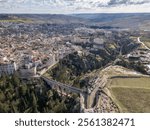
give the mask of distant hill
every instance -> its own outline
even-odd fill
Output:
[[[113,14],[115,13],[110,14],[104,13],[106,14],[101,13],[103,14],[76,14],[72,15],[74,16],[85,19],[91,22],[92,24],[92,22],[98,24],[96,25],[110,26],[117,27],[126,28],[139,29],[137,28],[144,29],[149,29],[150,31],[150,13],[121,13]]]
[[[150,13],[116,13],[118,14],[112,13],[109,14],[105,13],[101,13],[103,14],[97,13],[94,14],[74,14],[70,15],[52,14],[0,14],[0,21],[7,20],[14,22],[24,22],[41,23],[60,24],[86,24],[91,25],[95,27],[101,28],[102,27],[106,28],[106,27],[111,29],[112,28],[125,28],[135,29],[150,30]]]
[[[58,24],[62,24],[77,23],[84,23],[87,21],[81,18],[77,17],[76,17],[65,15],[61,15],[57,14],[59,15],[51,14],[0,14],[0,20],[18,20],[16,19],[28,20],[32,21],[36,23],[38,22],[39,23],[45,23]]]

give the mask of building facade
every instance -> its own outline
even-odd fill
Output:
[[[0,75],[1,77],[3,73],[4,74],[10,75],[14,73],[17,69],[17,66],[15,62],[11,63],[5,64],[0,64]]]

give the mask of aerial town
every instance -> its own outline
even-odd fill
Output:
[[[70,21],[65,21],[59,16],[49,16],[33,15],[34,19],[29,15],[0,15],[0,87],[0,112],[92,112],[103,113],[126,112],[150,112],[150,104],[146,103],[149,101],[149,93],[145,88],[149,90],[150,62],[150,44],[149,31],[144,29],[144,26],[136,28],[128,27],[121,26],[117,27],[112,25],[106,25],[106,23],[95,23],[84,20],[78,17],[68,16],[61,16],[70,19]],[[143,103],[147,105],[145,109],[141,109],[139,104],[135,107],[133,102],[137,102],[136,91],[142,95],[142,92],[145,93],[144,98],[148,99]],[[137,86],[143,83],[141,82],[147,82],[146,86],[135,87],[133,91],[128,90],[133,82],[137,82]],[[125,95],[129,93],[129,99],[119,96],[121,95]],[[50,17],[49,21],[45,20],[38,20],[42,17],[46,19]],[[59,23],[55,23],[55,19],[59,19]],[[124,80],[133,80],[131,83]],[[53,21],[50,18],[56,17]],[[144,90],[140,92],[142,88]],[[133,99],[131,96],[135,96]],[[126,26],[131,26],[130,24]]]
[[[98,49],[103,49],[104,47],[104,42],[106,42],[106,39],[113,37],[112,35],[113,35],[111,31],[107,31],[100,29],[92,29],[84,27],[75,28],[75,29],[72,36],[72,34],[68,35],[67,32],[62,35],[62,29],[57,30],[57,33],[61,33],[59,34],[52,34],[54,28],[55,30],[55,24],[53,28],[52,25],[42,25],[36,26],[38,25],[30,24],[18,23],[0,22],[1,26],[0,47],[0,56],[1,66],[0,73],[2,76],[2,73],[12,74],[16,71],[19,70],[22,76],[26,77],[30,76],[34,76],[39,73],[42,73],[45,69],[59,61],[61,59],[62,59],[67,55],[72,53],[76,51],[79,53],[86,52],[95,52],[95,54]],[[69,34],[71,29],[68,27],[67,29]],[[42,32],[41,28],[43,28],[46,33]],[[90,35],[94,35],[92,36],[90,38]]]
[[[41,33],[35,34],[37,35],[32,36],[33,34],[22,32],[25,30],[20,30],[20,33],[16,32],[9,34],[5,35],[6,31],[9,31],[6,29],[1,27],[0,47],[0,59],[1,64],[0,69],[0,75],[2,75],[2,73],[11,74],[18,70],[21,72],[22,76],[26,77],[30,76],[34,76],[38,73],[42,72],[42,70],[56,63],[57,61],[75,50],[74,48],[69,46],[69,43],[64,44],[60,43],[65,40],[65,37],[61,35],[59,36],[53,37],[47,36]],[[18,25],[11,24],[10,23],[9,28],[16,31],[19,27],[23,26],[23,29],[28,28],[26,25],[22,24]],[[1,22],[1,26],[4,24],[6,27],[6,24]]]

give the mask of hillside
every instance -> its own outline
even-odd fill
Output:
[[[150,107],[149,100],[148,100],[150,97],[150,77],[148,76],[143,75],[140,73],[136,73],[138,72],[119,66],[111,66],[100,72],[100,75],[104,75],[108,77],[109,80],[108,81],[105,87],[105,90],[107,93],[117,105],[119,108],[121,112],[130,112],[134,113],[141,112],[150,112]]]
[[[123,28],[121,29],[126,29],[130,28],[131,29],[135,29],[150,30],[150,14],[148,13],[135,13],[127,14],[129,13],[123,14],[118,13],[116,14],[98,14],[94,13],[96,14],[72,14],[68,15],[54,14],[1,14],[0,17],[0,21],[7,21],[5,20],[12,22],[23,22],[40,23],[59,24],[83,24],[91,26],[92,25],[100,27],[108,27],[111,29],[112,27]]]
[[[129,13],[123,14],[118,13],[116,14],[78,14],[74,15],[74,16],[88,20],[91,22],[92,22],[98,25],[109,26],[124,28],[141,29],[143,29],[150,30],[150,26],[148,26],[150,22],[150,14],[148,13],[133,13],[133,14],[131,13],[127,14]]]
[[[1,14],[0,17],[0,21],[3,20],[10,20],[10,21],[14,20],[12,21],[17,20],[28,20],[33,22],[31,23],[43,23],[58,24],[68,24],[75,23],[73,24],[78,23],[85,23],[86,20],[79,18],[71,16],[63,15],[47,14]]]
[[[15,74],[11,76],[7,76],[3,75],[0,79],[0,113],[52,113],[57,112],[55,113],[60,113],[65,112],[63,113],[71,112],[69,113],[75,112],[79,112],[80,110],[79,111],[80,108],[78,99],[75,95],[72,97],[64,96],[58,93],[54,90],[50,89],[41,79],[33,79],[27,80],[25,81],[19,78],[21,76],[17,74]]]

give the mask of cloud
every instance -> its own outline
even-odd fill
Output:
[[[110,0],[110,2],[108,2],[108,5],[112,6],[113,5],[115,6],[120,5],[124,5],[122,4],[129,5],[134,5],[141,4],[150,3],[150,0]]]
[[[40,13],[45,12],[50,13],[48,12],[56,13],[54,12],[67,13],[84,12],[95,12],[99,10],[104,12],[108,10],[111,12],[111,9],[115,10],[116,7],[116,10],[120,11],[119,9],[123,7],[125,9],[129,9],[131,6],[135,8],[138,7],[138,9],[142,12],[146,12],[143,10],[145,10],[150,13],[150,9],[148,9],[150,5],[150,0],[0,0],[0,13],[6,12],[17,12],[15,13],[21,12],[25,12],[23,13],[29,12]],[[130,10],[131,12],[133,11],[131,10]],[[2,7],[4,8],[1,8]]]

